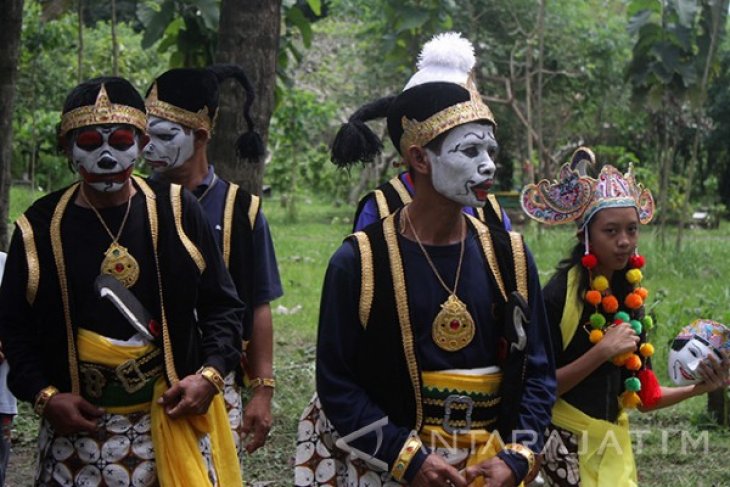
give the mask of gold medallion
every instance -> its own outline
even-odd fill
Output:
[[[475,335],[475,327],[473,319],[466,306],[455,294],[451,294],[447,300],[441,306],[441,310],[436,317],[432,326],[432,337],[437,346],[446,351],[457,351],[467,346],[473,339]]]
[[[131,255],[126,247],[120,245],[114,240],[105,252],[105,257],[102,262],[100,272],[106,274],[113,276],[127,288],[129,288],[137,282],[140,270],[137,260]]]

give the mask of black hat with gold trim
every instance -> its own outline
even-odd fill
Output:
[[[482,100],[475,86],[472,71],[476,61],[472,44],[458,33],[450,32],[437,35],[424,46],[419,56],[418,70],[410,79],[401,93],[396,96],[384,97],[359,108],[339,130],[332,147],[332,161],[339,166],[346,166],[359,162],[370,162],[382,149],[382,144],[376,135],[366,126],[366,121],[387,117],[388,134],[399,153],[403,154],[411,145],[425,146],[442,134],[457,126],[472,122],[485,122],[496,126],[492,112]]]
[[[142,133],[146,132],[147,120],[144,101],[139,93],[128,80],[118,77],[98,77],[79,84],[70,92],[65,101],[58,130],[59,144],[64,147],[66,135],[78,128],[95,125],[118,124],[127,124],[138,128]]]
[[[246,99],[243,108],[243,115],[247,125],[247,132],[241,135],[236,142],[237,151],[241,157],[254,161],[264,154],[265,150],[261,137],[255,130],[250,112],[255,96],[253,88],[242,67],[231,64],[219,64],[204,68],[180,68],[172,69],[162,74],[153,83],[146,94],[146,106],[149,115],[178,123],[194,130],[203,129],[212,134],[219,108],[220,84],[224,79],[233,78],[245,89]]]

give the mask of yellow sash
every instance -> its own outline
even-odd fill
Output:
[[[637,485],[637,477],[630,436],[628,414],[622,410],[616,424],[590,417],[559,397],[552,410],[552,423],[577,435],[579,447],[579,462],[581,486],[588,487],[611,487],[615,486],[630,487]],[[563,342],[563,349],[566,349],[576,332],[583,310],[583,303],[578,294],[578,287],[580,276],[580,268],[576,265],[568,272],[565,303],[560,325]]]
[[[628,414],[624,411],[619,416],[617,424],[593,418],[585,414],[562,399],[558,399],[553,408],[552,422],[556,425],[571,432],[577,436],[579,449],[579,463],[581,487],[612,487],[617,486],[628,487],[637,486],[637,477],[629,430]]]
[[[126,414],[136,411],[150,410],[151,418],[151,429],[158,479],[161,486],[211,486],[207,467],[198,445],[200,437],[207,433],[210,437],[212,458],[219,486],[242,486],[242,477],[222,394],[216,394],[207,411],[204,415],[186,417],[175,420],[170,419],[161,405],[156,402],[168,388],[163,376],[155,384],[152,402],[121,408],[106,408],[109,413]],[[85,329],[79,329],[77,340],[80,360],[96,363],[110,367],[115,367],[127,360],[139,357],[153,350],[153,345],[132,346],[128,347],[115,345],[107,338]]]

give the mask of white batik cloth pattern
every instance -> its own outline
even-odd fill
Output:
[[[243,444],[245,437],[243,430],[243,403],[240,386],[236,383],[236,376],[235,372],[231,372],[225,377],[224,386],[224,399],[226,410],[231,428],[236,451],[241,469],[243,464],[244,451]]]
[[[117,414],[105,413],[100,420],[100,428],[93,434],[82,433],[69,435],[57,435],[47,421],[42,421],[39,433],[38,465],[35,486],[92,487],[150,487],[158,485],[153,444],[152,440],[150,415],[147,411],[128,414]],[[213,486],[218,485],[213,466],[209,437],[206,435],[201,438],[199,446],[206,462],[209,477]]]

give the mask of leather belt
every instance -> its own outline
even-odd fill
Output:
[[[105,387],[109,385],[120,384],[127,393],[132,394],[142,389],[153,379],[159,376],[163,372],[162,351],[158,348],[153,351],[136,359],[127,360],[114,368],[90,362],[80,362],[80,369],[84,391],[88,397],[96,399],[103,397]]]

